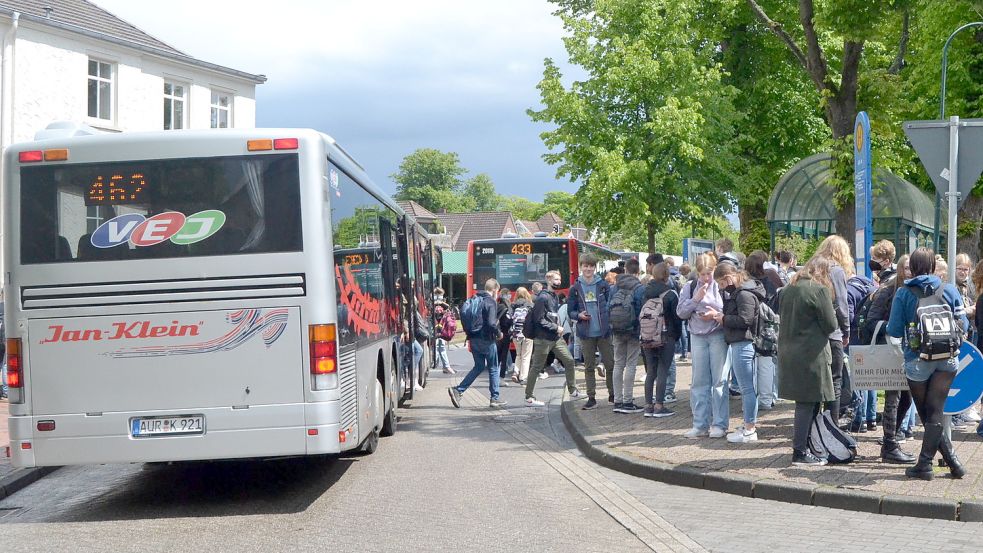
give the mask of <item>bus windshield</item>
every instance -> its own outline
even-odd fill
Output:
[[[150,160],[68,165],[25,166],[21,168],[20,243],[22,264],[85,261],[99,261],[302,251],[298,158],[296,154],[257,155]]]
[[[482,288],[485,281],[490,278],[495,278],[501,286],[513,290],[520,286],[529,288],[533,282],[544,282],[546,272],[553,270],[559,271],[562,279],[559,289],[566,289],[570,284],[570,273],[569,240],[533,241],[512,241],[498,243],[482,241],[474,243],[473,264],[473,280],[478,290]]]

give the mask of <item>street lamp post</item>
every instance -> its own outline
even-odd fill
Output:
[[[955,36],[967,28],[978,27],[983,27],[983,22],[971,22],[958,28],[949,36],[944,45],[942,54],[941,71],[940,110],[939,119],[944,121],[945,117],[946,88],[947,74],[948,50]],[[937,193],[936,198],[935,229],[934,244],[937,252],[939,248],[939,242],[941,199],[941,195]],[[954,263],[954,259],[948,259],[949,263]],[[951,213],[949,219],[953,219]]]

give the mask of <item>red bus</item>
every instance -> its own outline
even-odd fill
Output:
[[[561,285],[557,290],[566,293],[572,283],[579,277],[579,257],[587,253],[594,254],[600,262],[621,260],[619,253],[604,247],[573,238],[550,237],[516,238],[518,237],[470,241],[468,248],[467,297],[478,291],[489,277],[497,279],[503,289],[509,289],[512,293],[521,286],[530,290],[533,282],[544,282],[546,272],[556,270],[561,273]]]

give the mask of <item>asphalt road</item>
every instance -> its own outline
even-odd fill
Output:
[[[872,545],[879,551],[979,551],[983,544],[983,524],[891,517],[756,500],[651,482],[608,471],[588,462],[575,451],[558,417],[562,378],[550,378],[538,386],[537,397],[551,402],[549,408],[531,409],[520,406],[522,392],[516,385],[502,391],[511,404],[507,410],[488,409],[486,381],[479,379],[460,410],[452,408],[444,388],[464,375],[452,377],[433,372],[430,385],[410,407],[402,410],[398,434],[382,440],[375,455],[324,459],[214,463],[171,466],[115,465],[64,468],[0,502],[0,551],[324,551],[619,551],[795,551],[840,550]],[[463,367],[471,358],[465,350],[453,350],[451,360]]]

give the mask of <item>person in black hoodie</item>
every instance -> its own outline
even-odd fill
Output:
[[[511,335],[511,331],[513,323],[512,311],[510,303],[511,295],[507,289],[502,289],[502,293],[499,296],[496,303],[496,315],[498,318],[498,325],[502,336],[497,342],[497,350],[500,367],[500,378],[503,386],[507,386],[504,379],[508,377],[510,363],[511,359],[509,353],[510,347],[512,342]]]
[[[664,261],[653,266],[650,272],[651,278],[644,290],[641,318],[641,340],[642,352],[646,359],[646,375],[644,390],[646,406],[642,416],[660,418],[675,415],[673,411],[665,407],[666,392],[669,369],[674,357],[676,343],[682,333],[682,323],[675,311],[679,302],[678,294],[670,283],[669,267]],[[650,300],[661,298],[662,312],[665,323],[662,346],[656,347],[647,347],[646,340],[651,337],[645,335],[646,322],[645,318],[647,314],[646,306]],[[655,384],[655,396],[653,399],[653,384]]]
[[[534,395],[535,386],[540,368],[543,367],[550,353],[554,354],[555,358],[560,361],[565,370],[566,384],[571,398],[576,399],[582,397],[575,385],[575,362],[566,344],[561,337],[561,330],[558,323],[558,301],[554,289],[562,283],[559,271],[549,271],[545,276],[547,287],[536,296],[533,308],[524,324],[524,335],[533,340],[531,368],[525,388],[526,406],[544,406],[544,402],[537,400]],[[527,333],[526,325],[530,326]]]
[[[893,299],[900,283],[895,265],[893,263],[896,252],[895,246],[889,240],[881,240],[870,248],[870,268],[878,273],[879,288],[873,293],[870,306],[858,332],[862,343],[869,343],[873,337],[879,321],[885,325],[889,319]],[[899,438],[901,425],[912,403],[910,390],[886,390],[882,426],[883,438],[881,452],[882,462],[901,464],[911,464],[915,462],[914,456],[902,450],[900,444],[903,440]],[[887,335],[883,327],[877,337],[877,344],[887,344]]]
[[[756,424],[758,405],[758,400],[754,382],[754,362],[755,352],[752,342],[754,329],[759,303],[765,300],[766,293],[762,285],[731,263],[717,264],[713,276],[723,293],[723,312],[717,312],[712,310],[708,313],[723,326],[726,340],[730,349],[732,367],[741,390],[742,398],[744,424],[726,437],[730,443],[745,443],[757,441]]]

